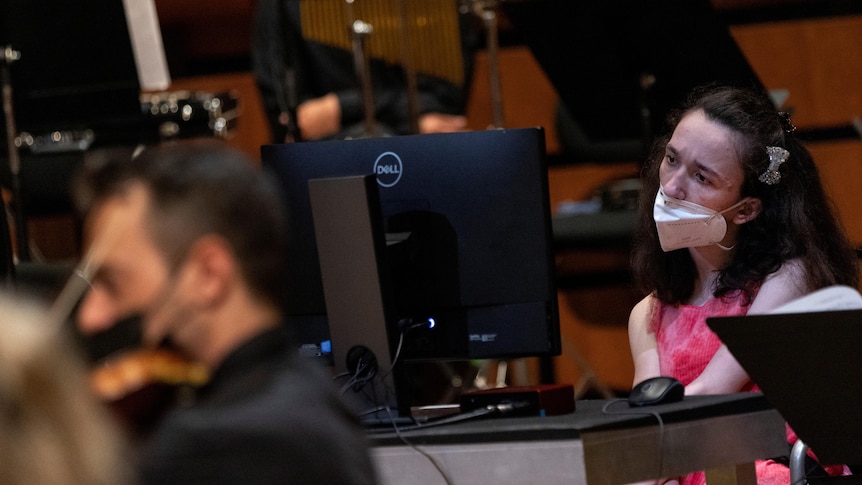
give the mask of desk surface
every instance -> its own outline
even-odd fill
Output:
[[[664,424],[701,419],[721,415],[728,415],[769,410],[770,406],[761,393],[740,393],[726,395],[704,396],[690,396],[680,402],[641,408],[631,408],[624,399],[614,400],[584,400],[576,402],[576,412],[561,416],[480,419],[447,425],[426,427],[402,432],[410,441],[419,444],[475,443],[522,440],[524,441],[579,438],[583,432],[657,425],[656,412]],[[404,445],[397,434],[393,432],[371,434],[373,446]]]
[[[543,483],[623,483],[708,469],[708,477],[723,477],[722,482],[733,483],[740,477],[753,480],[753,460],[787,454],[784,421],[759,393],[688,397],[683,402],[634,410],[627,403],[614,401],[608,407],[610,414],[603,411],[609,400],[577,401],[575,413],[549,417],[487,419],[402,432],[403,438],[435,457],[444,469],[450,472],[455,483]],[[393,433],[371,434],[374,455],[384,483],[433,483],[443,483],[441,473],[423,456]]]

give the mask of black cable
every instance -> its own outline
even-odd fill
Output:
[[[408,440],[404,437],[392,414],[390,407],[386,404],[385,408],[387,413],[388,414],[394,430],[400,441],[423,456],[432,464],[444,480],[447,485],[453,485],[453,481],[446,471],[442,464],[434,457],[432,455]]]
[[[381,375],[380,379],[382,381],[392,373],[394,369],[398,362],[402,349],[405,335],[408,329],[403,329],[399,335],[399,339],[394,357],[393,356],[392,362],[389,368],[386,372]]]
[[[606,415],[649,415],[654,417],[658,423],[658,472],[661,474],[663,468],[664,442],[664,423],[662,417],[658,412],[649,410],[644,408],[635,408],[637,409],[627,408],[624,412],[623,410],[611,411],[610,407],[615,404],[622,402],[628,403],[628,399],[615,399],[607,402],[602,408],[601,412]]]
[[[523,407],[529,406],[528,402],[518,402],[514,403],[503,403],[496,405],[490,405],[470,411],[466,413],[461,413],[421,423],[416,423],[409,426],[397,426],[394,422],[392,428],[378,428],[368,431],[372,433],[383,433],[393,431],[399,432],[416,430],[462,422],[490,416],[506,416]]]
[[[389,406],[385,406],[385,409],[389,415],[392,429],[377,429],[369,432],[376,433],[394,431],[401,442],[413,449],[428,459],[431,464],[436,468],[443,478],[447,485],[452,485],[452,481],[442,464],[428,452],[411,442],[402,434],[403,432],[456,423],[493,415],[505,416],[530,405],[528,401],[518,401],[516,402],[504,403],[482,407],[467,413],[460,413],[456,415],[443,418],[425,423],[404,427],[399,426],[392,415]]]
[[[434,457],[405,438],[402,431],[410,431],[471,420],[493,415],[508,415],[531,404],[521,401],[497,404],[476,409],[468,413],[461,413],[421,424],[417,423],[404,427],[399,426],[388,403],[394,392],[386,385],[385,380],[394,370],[400,358],[405,336],[411,329],[420,327],[420,325],[413,325],[402,328],[396,350],[389,368],[383,373],[378,376],[373,370],[364,377],[357,377],[365,370],[362,361],[358,362],[356,370],[352,374],[348,372],[336,377],[352,376],[342,387],[341,392],[345,393],[349,388],[356,392],[362,391],[369,382],[373,388],[378,380],[383,387],[384,401],[382,405],[360,414],[360,417],[376,413],[385,409],[392,427],[371,429],[365,430],[370,433],[376,433],[394,431],[401,442],[422,455],[435,467],[447,485],[452,485],[452,481],[442,464]],[[372,395],[377,396],[376,388]]]
[[[361,357],[356,364],[356,369],[334,376],[333,379],[350,376],[350,378],[342,387],[340,392],[343,394],[348,390],[353,388],[354,392],[359,392],[367,383],[371,381],[376,374],[376,370],[370,361],[364,361]]]
[[[659,439],[658,444],[659,458],[658,469],[660,473],[663,465],[664,425],[663,420],[658,412],[649,410],[642,408],[611,411],[610,407],[620,402],[627,402],[627,399],[617,399],[606,402],[602,409],[602,413],[608,415],[651,415],[657,420],[659,427]],[[815,461],[806,469],[805,476],[789,485],[808,485],[807,477],[813,472],[823,468]]]

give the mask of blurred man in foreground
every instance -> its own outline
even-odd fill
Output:
[[[364,437],[355,418],[347,411],[321,372],[298,359],[281,318],[284,273],[285,223],[277,190],[249,159],[216,141],[194,141],[155,147],[130,160],[112,160],[85,167],[76,187],[76,200],[85,214],[85,241],[98,268],[78,313],[79,330],[90,333],[107,330],[119,320],[140,315],[145,347],[168,346],[209,369],[210,378],[188,405],[175,408],[164,416],[141,445],[141,480],[146,483],[371,483],[375,480]]]

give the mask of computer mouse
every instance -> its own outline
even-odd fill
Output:
[[[685,389],[682,383],[673,377],[665,376],[660,376],[647,379],[635,385],[629,395],[629,402],[630,406],[647,406],[682,401]]]

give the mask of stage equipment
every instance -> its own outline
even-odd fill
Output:
[[[170,80],[153,0],[0,0],[0,45],[8,44],[3,57],[5,142],[9,148],[7,157],[0,158],[0,184],[12,194],[10,205],[15,216],[16,254],[19,261],[30,260],[26,218],[38,215],[69,213],[72,209],[67,189],[70,178],[85,157],[99,150],[126,147],[129,153],[138,145],[154,144],[165,140],[201,136],[227,137],[235,124],[239,108],[237,98],[230,93],[168,92]]]

